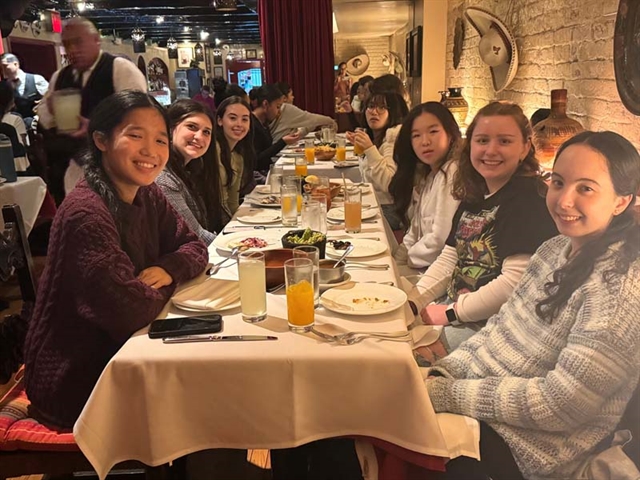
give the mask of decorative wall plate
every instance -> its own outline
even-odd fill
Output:
[[[617,88],[621,99],[626,108],[635,115],[640,116],[640,0],[620,0],[616,21],[614,36],[614,64]]]

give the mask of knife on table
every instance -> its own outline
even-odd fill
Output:
[[[163,343],[173,344],[178,343],[205,342],[242,341],[253,341],[276,340],[279,338],[275,336],[257,335],[234,335],[226,336],[201,334],[199,335],[192,335],[168,337],[163,338]]]

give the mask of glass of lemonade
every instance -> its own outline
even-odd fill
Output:
[[[295,185],[286,184],[281,186],[280,190],[281,202],[281,210],[282,224],[285,226],[297,226],[297,198],[299,193]]]
[[[320,253],[318,247],[306,245],[302,246],[294,247],[293,252],[293,258],[308,258],[313,262],[314,274],[313,272],[314,300],[314,307],[317,308],[320,304],[319,300],[320,296],[319,289],[319,267]]]
[[[362,193],[360,188],[356,187],[346,188],[344,207],[345,215],[345,229],[346,233],[360,233],[361,229],[361,216],[362,208],[361,203]]]
[[[294,332],[299,333],[310,331],[314,324],[314,311],[315,307],[314,294],[314,274],[315,268],[312,260],[308,258],[292,258],[284,263],[285,274],[288,320],[289,329]]]
[[[80,90],[71,88],[72,89],[64,89],[55,91],[52,96],[53,107],[53,111],[58,132],[76,132],[80,127],[80,120],[82,99]]]
[[[315,147],[314,140],[312,139],[306,139],[305,142],[305,146],[304,150],[306,161],[307,159],[307,164],[312,165],[315,163]]]
[[[245,322],[253,323],[261,321],[265,319],[267,315],[266,300],[266,287],[265,256],[263,252],[251,251],[245,251],[238,254],[238,269],[241,307],[242,317]]]
[[[295,160],[295,175],[303,177],[307,176],[308,172],[307,159],[303,157],[296,157]]]
[[[345,161],[346,159],[346,142],[345,138],[339,137],[338,137],[337,141],[336,156],[336,160],[339,161]]]

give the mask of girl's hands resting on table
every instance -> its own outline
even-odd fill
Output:
[[[152,288],[158,289],[172,284],[173,280],[171,276],[161,267],[153,266],[155,267],[150,267],[141,271],[137,278],[142,282]]]

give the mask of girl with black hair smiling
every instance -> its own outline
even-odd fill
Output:
[[[253,146],[253,140],[250,135],[251,111],[248,103],[238,96],[231,96],[220,103],[216,112],[216,125],[215,132],[220,184],[212,187],[221,189],[222,195],[222,206],[225,213],[224,225],[228,222],[239,206],[240,191],[252,180],[255,161],[255,154]]]
[[[430,266],[441,252],[451,228],[452,219],[460,202],[452,197],[452,188],[454,175],[457,169],[456,156],[459,150],[461,136],[457,123],[449,110],[438,102],[426,102],[412,109],[402,125],[395,144],[393,158],[398,168],[389,185],[389,192],[393,197],[397,214],[409,228],[401,243],[394,253],[394,257],[402,271],[407,264],[407,273],[412,269],[424,270]]]
[[[640,306],[640,227],[634,222],[633,207],[640,184],[640,157],[631,143],[616,133],[586,131],[563,143],[557,155],[545,204],[561,234],[543,244],[534,255],[517,287],[506,303],[482,330],[429,370],[426,386],[436,412],[451,412],[475,418],[481,422],[480,444],[481,462],[460,458],[447,463],[447,473],[433,477],[437,479],[470,479],[491,477],[495,480],[593,478],[582,471],[603,442],[615,430],[638,383],[640,372],[640,324],[637,317]]]
[[[30,321],[24,352],[26,370],[25,383],[30,402],[30,415],[45,424],[59,428],[72,428],[102,371],[110,359],[135,331],[149,324],[161,311],[179,283],[195,277],[205,269],[208,259],[208,250],[170,205],[154,181],[168,161],[170,145],[168,121],[162,106],[142,92],[125,90],[107,98],[94,109],[88,128],[91,149],[85,159],[85,179],[66,198],[58,210],[52,226],[46,266],[39,284],[37,299]]]

